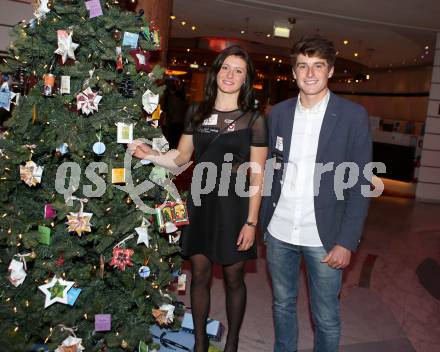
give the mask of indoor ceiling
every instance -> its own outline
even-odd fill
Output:
[[[318,33],[332,40],[336,45],[339,56],[371,68],[395,67],[432,64],[436,35],[440,30],[440,0],[339,0],[333,1],[307,0],[173,0],[173,15],[177,17],[171,21],[171,38],[174,43],[179,38],[201,38],[205,37],[226,38],[234,38],[252,42],[252,52],[263,54],[276,48],[280,55],[287,57],[294,41],[305,35]],[[274,22],[288,23],[289,19],[295,19],[289,39],[276,38],[272,36]],[[343,40],[348,40],[348,45],[343,44]]]

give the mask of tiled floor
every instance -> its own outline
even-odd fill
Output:
[[[419,203],[412,200],[397,198],[383,197],[372,202],[362,242],[349,268],[345,272],[341,300],[343,327],[340,352],[433,352],[440,351],[440,301],[436,300],[420,283],[415,271],[417,267],[427,256],[440,263],[440,205]],[[264,245],[260,245],[260,259],[250,265],[246,278],[248,290],[248,304],[242,330],[239,351],[248,352],[271,351],[273,344],[273,330],[271,304],[271,294],[264,256]],[[304,352],[313,350],[313,335],[304,278],[302,278],[298,309],[300,330],[299,350]],[[224,305],[224,292],[221,278],[215,274],[212,286],[212,304],[210,316],[226,324],[226,317]],[[189,304],[188,291],[183,301]],[[224,337],[218,346],[225,342]]]

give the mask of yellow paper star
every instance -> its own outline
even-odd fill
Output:
[[[67,217],[68,221],[65,223],[68,224],[68,232],[75,232],[80,236],[81,236],[83,232],[91,232],[91,228],[90,221],[93,214],[91,213],[75,213],[71,212]]]

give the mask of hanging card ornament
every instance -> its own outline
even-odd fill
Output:
[[[34,3],[34,16],[38,19],[45,16],[46,14],[50,12],[50,7],[49,9],[48,4],[49,0],[34,0],[33,5]]]
[[[17,287],[23,283],[26,277],[26,263],[24,258],[22,257],[20,261],[18,260],[12,259],[8,268],[10,272],[9,281],[16,287]]]
[[[52,96],[54,95],[54,91],[55,77],[53,74],[49,73],[48,73],[43,76],[44,81],[43,90],[43,95],[46,96]]]
[[[67,58],[72,58],[70,59],[76,60],[74,52],[77,48],[79,46],[77,43],[73,43],[72,38],[73,33],[72,32],[68,32],[65,30],[59,30],[57,31],[58,41],[58,47],[55,51],[55,53],[61,55],[63,65],[66,62]]]
[[[48,219],[53,218],[56,216],[56,212],[52,205],[50,204],[46,204],[44,207],[44,219]]]
[[[80,211],[76,213],[70,212],[67,216],[68,221],[65,223],[69,226],[67,227],[68,232],[76,232],[80,238],[83,232],[91,232],[91,226],[90,221],[93,213],[83,213],[84,203],[88,201],[87,199],[81,199],[73,196],[68,200],[76,200],[80,201],[81,206],[80,207]]]
[[[62,343],[54,352],[81,352],[85,350],[85,349],[82,345],[82,339],[74,336],[68,336]]]
[[[124,32],[122,46],[126,46],[134,49],[137,48],[138,44],[139,35],[138,33]]]
[[[80,294],[82,290],[79,288],[72,287],[68,292],[67,294],[68,300],[68,304],[71,306],[73,306]]]
[[[113,168],[112,171],[112,184],[125,184],[126,182],[126,172],[125,168]]]
[[[111,324],[112,318],[111,314],[95,314],[95,332],[111,331]]]
[[[61,76],[61,84],[60,93],[63,94],[70,94],[70,76]]]
[[[129,51],[129,53],[133,58],[135,62],[136,70],[139,71],[150,72],[151,70],[151,66],[149,61],[150,57],[150,53],[139,48],[133,50]]]
[[[124,271],[126,266],[133,266],[133,264],[131,260],[131,256],[133,255],[134,251],[133,249],[123,248],[119,246],[118,246],[114,248],[113,249],[113,256],[111,261],[110,264],[111,265],[118,268],[119,270]]]
[[[49,245],[51,244],[51,230],[50,228],[45,226],[39,225],[38,228],[38,233],[39,235],[38,242],[42,244]]]
[[[102,96],[98,95],[98,93],[93,92],[89,86],[85,90],[77,95],[77,111],[81,110],[81,112],[87,115],[94,112],[94,111],[98,111],[98,105],[100,101],[102,98]]]
[[[2,86],[0,88],[0,108],[4,108],[5,110],[10,111],[10,108],[11,102],[17,95],[17,94],[11,91],[10,91],[8,82],[3,82]]]
[[[28,161],[24,166],[20,164],[20,179],[26,183],[29,187],[35,186],[39,183],[41,183],[42,175],[44,167],[40,166],[39,166],[32,161]]]
[[[125,144],[132,143],[133,141],[133,131],[134,125],[121,122],[117,122],[119,123],[116,123],[117,129],[117,143],[121,143]]]
[[[61,278],[54,276],[50,282],[46,284],[37,287],[46,295],[45,304],[45,308],[57,302],[61,303],[66,304],[68,303],[67,292],[71,289],[74,284],[74,281],[66,281]]]
[[[159,27],[153,23],[151,23],[149,27],[145,28],[142,32],[143,37],[144,36],[152,50],[160,50],[161,48]]]
[[[143,94],[142,98],[142,102],[144,110],[148,113],[151,114],[155,111],[158,105],[159,101],[159,96],[158,94],[154,94],[152,91],[148,90]]]
[[[86,7],[89,12],[89,17],[92,18],[98,17],[102,15],[104,15],[103,14],[100,2],[99,0],[89,0],[91,1],[86,1],[85,4]]]

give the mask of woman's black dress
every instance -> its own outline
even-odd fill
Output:
[[[184,134],[192,134],[195,153],[195,167],[190,191],[187,201],[190,224],[184,227],[181,238],[182,254],[187,257],[196,254],[203,254],[213,262],[223,265],[227,265],[248,259],[256,259],[256,243],[248,251],[238,251],[236,242],[243,225],[247,222],[249,199],[246,193],[248,189],[248,168],[244,163],[250,161],[250,146],[263,147],[267,146],[267,130],[265,117],[261,113],[249,111],[244,113],[239,110],[225,112],[214,110],[210,118],[204,120],[202,125],[195,128],[190,111],[188,114]],[[222,130],[234,120],[237,120],[224,131]]]

